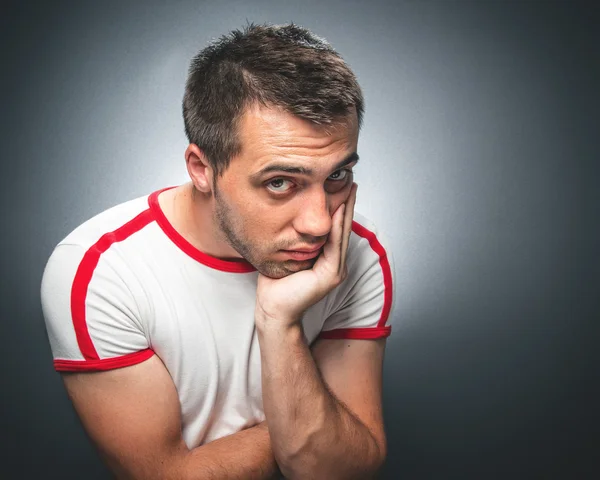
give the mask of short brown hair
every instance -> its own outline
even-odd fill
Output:
[[[364,109],[362,92],[354,74],[338,53],[325,41],[304,28],[293,24],[281,25],[257,25],[251,24],[240,30],[235,30],[212,43],[197,54],[191,62],[183,100],[183,114],[186,134],[190,143],[197,144],[219,176],[226,169],[232,157],[239,153],[241,148],[237,133],[239,120],[246,107],[254,103],[278,107],[301,118],[320,125],[330,125],[349,114],[355,107],[360,127]]]

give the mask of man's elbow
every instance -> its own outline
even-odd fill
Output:
[[[376,442],[377,447],[377,455],[376,460],[374,466],[374,470],[373,477],[379,473],[385,462],[387,457],[387,443],[385,435],[380,442]]]
[[[323,479],[329,480],[344,479],[358,479],[362,480],[375,478],[385,462],[387,454],[386,441],[381,442],[374,442],[360,455],[349,458],[339,457],[334,454],[342,445],[331,445],[325,446],[307,442],[277,458],[280,469],[285,478],[290,480],[311,478],[316,480]]]
[[[289,480],[304,480],[309,478],[316,480],[362,480],[375,479],[383,466],[383,460],[371,461],[373,462],[366,461],[358,465],[349,466],[354,462],[347,462],[343,460],[334,463],[329,459],[323,462],[305,459],[305,461],[294,464],[291,464],[286,467],[280,464],[280,469],[284,477]]]
[[[312,473],[319,467],[315,453],[315,449],[307,440],[305,441],[296,443],[294,446],[286,445],[286,448],[276,448],[273,444],[275,457],[284,478],[291,480],[301,478],[317,478]]]
[[[378,471],[383,465],[387,457],[387,441],[385,433],[382,433],[380,440],[374,440],[377,446],[378,456],[377,454]]]

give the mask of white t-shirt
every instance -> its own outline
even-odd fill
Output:
[[[43,276],[41,292],[42,305],[56,370],[78,372],[105,370],[134,365],[158,354],[176,385],[181,406],[183,437],[188,447],[193,448],[263,421],[260,354],[254,319],[257,272],[249,263],[220,260],[199,251],[183,238],[168,221],[157,202],[160,191],[113,207],[85,222],[60,242],[50,257]],[[356,213],[347,258],[349,277],[322,300],[306,311],[302,323],[308,344],[319,338],[342,339],[374,339],[390,335],[389,315],[392,305],[392,261],[370,223]]]

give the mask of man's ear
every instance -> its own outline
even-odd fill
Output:
[[[207,159],[203,151],[195,144],[190,144],[185,152],[185,157],[188,173],[196,189],[201,192],[206,193],[210,193],[212,190],[214,171]]]

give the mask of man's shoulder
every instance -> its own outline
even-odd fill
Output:
[[[389,240],[385,233],[372,221],[359,213],[355,212],[352,230],[352,234],[350,238],[348,253],[348,272],[350,277],[357,279],[365,275],[370,276],[375,272],[387,278],[393,266],[393,259]]]
[[[389,247],[389,242],[385,234],[372,220],[355,211],[349,247],[351,251],[365,252],[369,250],[373,250],[380,254],[388,251]]]
[[[101,241],[103,237],[108,241],[113,241],[126,238],[130,234],[141,229],[152,220],[152,214],[149,207],[148,199],[150,195],[143,195],[109,207],[80,224],[58,243],[57,247],[63,245],[76,245],[86,250]]]
[[[106,286],[105,280],[110,278],[110,285],[123,284],[137,277],[132,273],[131,252],[137,253],[141,251],[140,245],[147,244],[151,236],[145,235],[140,237],[135,234],[144,231],[145,227],[154,221],[154,215],[149,204],[151,194],[138,197],[109,207],[80,224],[55,246],[46,264],[42,282],[43,290],[52,291],[62,285],[65,292],[70,291],[77,285],[78,291],[85,292],[93,280]],[[151,247],[143,251],[152,251]],[[111,288],[105,288],[107,293]]]
[[[327,320],[320,338],[381,338],[389,335],[389,329],[386,324],[393,300],[393,259],[385,237],[375,223],[359,213],[355,212],[347,257],[348,276],[340,285],[333,290],[325,302],[327,315]]]

